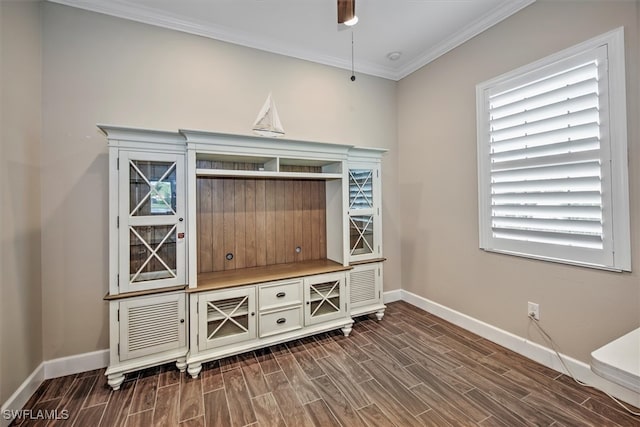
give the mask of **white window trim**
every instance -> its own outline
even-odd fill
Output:
[[[481,249],[488,251],[614,271],[631,271],[630,226],[627,145],[626,89],[625,80],[624,29],[621,27],[609,32],[482,83],[476,85],[478,160],[479,240]],[[603,264],[564,259],[560,257],[534,255],[501,249],[492,235],[490,196],[490,172],[488,135],[487,104],[485,100],[485,91],[494,86],[573,56],[596,48],[603,45],[607,46],[608,56],[609,112],[608,129],[611,167],[610,184],[607,188],[611,191],[611,204],[613,211],[610,216],[613,220],[612,232],[613,252],[613,261],[609,264]]]

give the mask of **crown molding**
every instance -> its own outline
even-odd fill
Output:
[[[405,77],[474,37],[521,10],[535,2],[537,0],[506,0],[499,6],[490,12],[466,27],[461,31],[446,39],[441,42],[433,48],[426,51],[421,55],[409,62],[397,72],[394,79],[399,80]]]
[[[47,0],[51,2],[148,24],[214,39],[221,41],[330,66],[351,71],[351,64],[348,59],[327,55],[316,54],[307,50],[283,46],[281,42],[263,37],[257,38],[250,35],[236,32],[230,29],[185,19],[166,13],[160,13],[155,9],[118,0]],[[392,80],[398,81],[494,25],[536,1],[537,0],[505,0],[501,5],[461,31],[420,55],[400,68],[382,66],[368,62],[356,61],[356,72]]]

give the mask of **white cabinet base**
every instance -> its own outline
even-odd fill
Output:
[[[341,330],[342,331],[344,336],[347,337],[349,336],[352,330],[352,327],[353,321],[350,325],[342,327]]]
[[[223,358],[234,355],[270,346],[337,329],[341,329],[344,335],[348,336],[352,330],[353,320],[344,318],[325,323],[306,327],[302,329],[265,338],[252,340],[241,344],[232,345],[202,352],[190,352],[187,357],[187,362],[188,366],[187,371],[193,378],[197,378],[202,368],[202,363]]]
[[[183,291],[155,295],[133,296],[109,301],[110,315],[110,364],[106,371],[109,385],[115,390],[119,389],[127,373],[174,361],[178,369],[183,372],[186,368],[187,340],[186,298]]]
[[[124,381],[126,374],[133,372],[175,361],[177,369],[181,372],[185,372],[187,367],[185,352],[182,348],[180,351],[168,352],[163,354],[159,354],[152,357],[146,357],[139,360],[131,360],[123,363],[110,365],[105,372],[109,386],[114,390],[119,390],[121,385]]]
[[[197,377],[202,369],[202,363],[337,329],[347,336],[351,333],[353,321],[348,311],[348,295],[346,291],[346,271],[342,265],[335,264],[333,271],[317,274],[288,277],[284,279],[236,287],[190,293],[190,297],[191,339],[190,351],[187,357],[187,371],[193,378]]]
[[[377,305],[375,306],[370,306],[364,307],[360,309],[352,309],[350,313],[351,317],[357,317],[369,314],[375,314],[376,319],[379,321],[383,319],[386,307],[385,305]]]

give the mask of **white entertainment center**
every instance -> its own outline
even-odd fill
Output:
[[[197,377],[204,362],[339,328],[348,336],[355,316],[373,313],[381,321],[385,307],[382,302],[381,158],[386,150],[345,145],[187,130],[171,132],[98,125],[109,141],[109,291],[105,298],[110,306],[110,363],[106,373],[109,385],[117,391],[128,373],[174,360],[178,369]]]

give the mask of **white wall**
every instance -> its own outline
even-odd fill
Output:
[[[41,108],[41,13],[39,3],[0,1],[0,83],[1,87],[0,106],[0,232],[0,403],[5,402],[9,397],[42,361],[42,308],[40,253],[40,168]]]
[[[107,160],[106,139],[96,127],[96,123],[166,130],[195,129],[247,134],[268,93],[272,91],[288,138],[388,148],[390,152],[384,160],[385,255],[390,259],[385,266],[385,287],[400,288],[399,214],[397,197],[396,82],[360,75],[355,83],[349,80],[350,72],[329,67],[59,5],[44,3],[42,187],[42,244],[44,360],[108,348],[107,304],[101,300],[107,291]]]
[[[640,1],[572,1],[566,0],[537,2],[400,81],[398,85],[398,113],[402,248],[403,288],[428,299],[520,336],[544,343],[527,318],[527,301],[540,303],[541,325],[547,329],[565,353],[588,363],[592,351],[640,325],[640,156],[638,64],[638,12]],[[627,81],[629,165],[633,273],[615,273],[483,252],[478,247],[475,85],[479,83],[620,26],[625,26]]]

